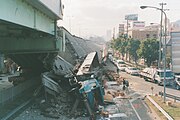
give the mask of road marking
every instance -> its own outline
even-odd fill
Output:
[[[129,100],[130,104],[135,112],[137,117],[138,117],[139,120],[142,120],[139,115],[130,101]]]

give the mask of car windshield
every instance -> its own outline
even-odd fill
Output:
[[[173,77],[172,72],[166,72],[166,77],[172,77],[172,75]],[[159,73],[160,77],[164,77],[164,72],[161,72]]]
[[[125,64],[125,62],[123,61],[119,61],[118,64]]]
[[[131,70],[139,70],[136,68],[128,68]]]

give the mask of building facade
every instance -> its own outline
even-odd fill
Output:
[[[138,40],[142,40],[150,38],[153,39],[153,38],[156,39],[158,38],[158,31],[152,30],[148,30],[144,29],[142,30],[130,30],[128,33],[129,38],[132,38]]]

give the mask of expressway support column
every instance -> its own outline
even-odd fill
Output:
[[[4,54],[1,54],[0,52],[0,72],[3,72],[4,66]]]

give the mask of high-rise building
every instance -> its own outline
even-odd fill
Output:
[[[180,20],[179,20],[175,22],[172,22],[170,25],[170,31],[173,32],[180,32]]]
[[[106,41],[110,41],[112,38],[112,31],[111,30],[107,30],[106,33]]]
[[[119,36],[124,34],[125,30],[125,25],[123,24],[119,24],[119,34],[118,32]]]

